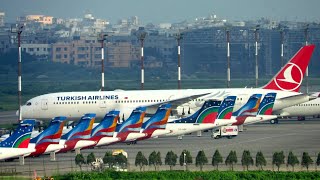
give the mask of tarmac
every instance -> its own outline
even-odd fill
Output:
[[[204,150],[209,164],[204,166],[204,170],[213,170],[214,168],[211,164],[211,162],[214,151],[218,149],[224,160],[232,149],[237,152],[238,162],[235,166],[235,170],[243,170],[241,163],[242,154],[244,150],[249,150],[254,160],[257,152],[261,150],[267,161],[267,166],[263,169],[273,170],[272,161],[272,156],[275,151],[283,151],[286,157],[291,150],[298,158],[301,162],[302,152],[308,152],[312,159],[316,161],[317,156],[320,151],[320,119],[308,119],[304,121],[293,120],[279,120],[279,124],[270,124],[269,122],[261,123],[245,126],[243,132],[240,132],[238,136],[231,139],[223,138],[214,140],[211,136],[211,131],[207,132],[203,132],[201,137],[198,137],[196,133],[186,135],[180,140],[176,137],[155,138],[137,142],[137,144],[128,145],[124,143],[116,144],[99,148],[80,150],[86,159],[89,153],[93,152],[96,157],[103,157],[106,152],[118,149],[122,149],[128,153],[128,170],[133,171],[139,171],[139,168],[134,165],[136,154],[140,151],[144,154],[147,159],[152,151],[160,151],[163,165],[159,167],[162,170],[168,170],[169,166],[164,165],[164,161],[166,153],[171,150],[179,156],[184,149],[189,150],[193,158],[193,164],[188,166],[188,170],[199,170],[194,164],[198,151]],[[48,155],[32,158],[25,158],[25,165],[19,165],[18,159],[11,162],[0,162],[0,172],[18,172],[20,175],[32,177],[36,173],[41,176],[46,175],[50,175],[64,173],[72,171],[78,171],[81,169],[74,164],[75,151],[56,155],[56,161],[51,161]],[[16,119],[15,117],[11,117],[6,113],[0,113],[0,123],[9,119]],[[179,158],[174,169],[178,169],[182,170],[186,167],[179,165]],[[223,162],[218,169],[225,170],[230,169]],[[287,171],[292,168],[283,164],[280,170]],[[84,165],[81,170],[90,171],[90,166]],[[295,167],[295,171],[304,170],[299,164]],[[154,166],[147,166],[144,170],[154,170]],[[312,165],[308,170],[315,170],[316,166]],[[249,169],[255,170],[258,168],[252,165]]]

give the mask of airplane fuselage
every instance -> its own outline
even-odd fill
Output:
[[[30,99],[22,108],[22,114],[23,118],[27,118],[50,119],[58,115],[66,116],[70,119],[78,119],[85,113],[95,113],[97,118],[102,118],[108,111],[116,109],[121,111],[120,117],[126,119],[130,114],[133,109],[139,106],[146,106],[172,100],[173,99],[181,98],[199,94],[204,94],[209,93],[209,94],[193,100],[179,106],[182,107],[190,108],[195,111],[202,106],[204,100],[209,99],[222,99],[229,95],[235,95],[239,97],[236,102],[235,109],[236,110],[248,100],[249,96],[255,93],[265,94],[271,92],[277,92],[277,99],[300,94],[295,92],[289,92],[256,88],[231,88],[229,89],[201,89],[179,90],[146,90],[142,91],[138,90],[130,91],[103,91],[81,92],[66,92],[46,94]],[[274,109],[275,111],[293,105],[309,101],[309,98],[304,98],[294,99],[292,102],[288,103],[279,102],[275,101]],[[152,111],[149,107],[147,111]]]

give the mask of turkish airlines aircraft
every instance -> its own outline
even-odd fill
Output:
[[[281,70],[264,86],[260,88],[233,88],[211,89],[195,89],[173,90],[137,90],[123,91],[119,90],[113,91],[99,91],[77,92],[64,92],[45,94],[28,100],[26,104],[22,106],[22,118],[50,119],[58,114],[72,119],[79,118],[86,112],[92,112],[96,114],[98,118],[103,118],[105,113],[114,109],[120,110],[124,119],[130,114],[133,109],[140,106],[144,106],[148,108],[148,113],[154,113],[160,104],[167,103],[171,103],[173,112],[178,113],[180,109],[189,108],[194,112],[200,108],[205,100],[210,99],[222,99],[229,95],[234,95],[238,97],[243,96],[242,100],[236,102],[235,110],[239,109],[248,99],[253,94],[266,94],[272,92],[277,93],[277,98],[274,104],[274,111],[280,110],[287,107],[309,101],[315,98],[299,93],[300,87],[307,67],[315,47],[314,45],[309,45],[301,48]],[[303,115],[303,108],[299,110]]]
[[[33,129],[35,122],[35,120],[31,120],[27,119],[29,120],[24,120],[20,122],[19,126],[17,128],[13,133],[13,134],[4,140],[0,142],[0,160],[23,156],[27,154],[29,154],[35,151],[35,149],[30,147],[29,146],[30,139],[31,137],[31,133]]]

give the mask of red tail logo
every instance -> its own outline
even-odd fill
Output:
[[[291,59],[276,75],[268,84],[263,87],[263,89],[270,89],[274,90],[291,91],[298,92],[300,88],[305,72],[310,60],[315,46],[313,45],[308,45],[310,46],[305,46],[298,51]]]

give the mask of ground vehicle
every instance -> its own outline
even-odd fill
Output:
[[[213,138],[218,139],[222,137],[226,137],[230,139],[233,137],[237,136],[238,134],[238,126],[223,126],[218,129],[216,130],[215,131],[212,135]]]

